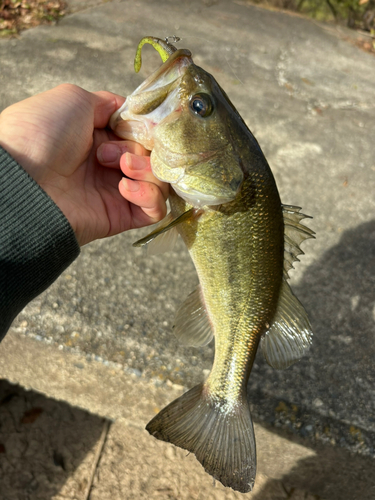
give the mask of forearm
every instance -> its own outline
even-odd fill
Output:
[[[0,147],[0,340],[2,339],[17,314],[35,297],[48,288],[79,254],[79,246],[71,226],[63,214],[51,199],[29,175],[16,163],[6,151]]]

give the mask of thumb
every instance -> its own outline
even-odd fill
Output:
[[[108,124],[110,118],[113,113],[124,103],[125,99],[124,97],[105,91],[99,91],[91,94],[93,99],[94,113],[94,128],[105,128]]]

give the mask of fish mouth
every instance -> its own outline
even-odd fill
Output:
[[[110,128],[121,138],[128,140],[132,140],[140,143],[147,149],[152,150],[154,142],[153,137],[153,130],[162,120],[175,111],[179,106],[179,84],[187,69],[193,63],[190,50],[184,49],[180,49],[173,53],[161,67],[151,75],[128,97],[125,102],[112,116],[109,123]]]

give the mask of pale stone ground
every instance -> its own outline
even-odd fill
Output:
[[[251,498],[255,500],[318,500],[370,500],[374,498],[375,486],[371,462],[330,446],[311,446],[310,441],[297,439],[289,435],[280,434],[255,422],[255,432],[257,441],[258,471],[255,489],[251,494],[242,495],[222,486],[206,474],[194,456],[169,444],[153,439],[144,428],[149,419],[167,403],[181,394],[183,388],[170,384],[158,386],[152,381],[126,373],[120,369],[106,367],[100,362],[88,361],[81,355],[66,356],[64,352],[11,332],[4,340],[0,349],[0,379],[6,374],[10,382],[18,382],[27,388],[31,381],[36,392],[18,389],[7,382],[0,383],[0,500],[7,500],[118,500],[142,498],[159,499],[230,499]]]

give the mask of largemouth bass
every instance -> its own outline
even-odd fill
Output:
[[[175,326],[176,336],[187,345],[204,346],[215,336],[215,356],[212,370],[206,381],[190,390],[161,411],[147,426],[147,430],[157,438],[174,444],[195,454],[207,472],[223,484],[241,492],[249,492],[253,487],[256,471],[256,453],[255,440],[247,396],[247,384],[259,343],[268,363],[275,368],[285,368],[302,357],[311,344],[312,330],[304,308],[293,294],[287,282],[288,272],[299,254],[301,241],[313,236],[313,232],[299,222],[305,217],[298,207],[282,205],[271,170],[255,138],[213,76],[194,64],[190,51],[183,49],[178,50],[166,40],[148,37],[140,41],[135,60],[136,71],[140,69],[142,44],[151,43],[162,56],[163,65],[140,85],[111,119],[111,126],[118,136],[139,142],[151,151],[151,166],[156,177],[170,184],[170,213],[150,235],[137,243],[154,245],[156,250],[167,247],[178,231],[187,246],[196,268],[200,283],[177,312]]]

